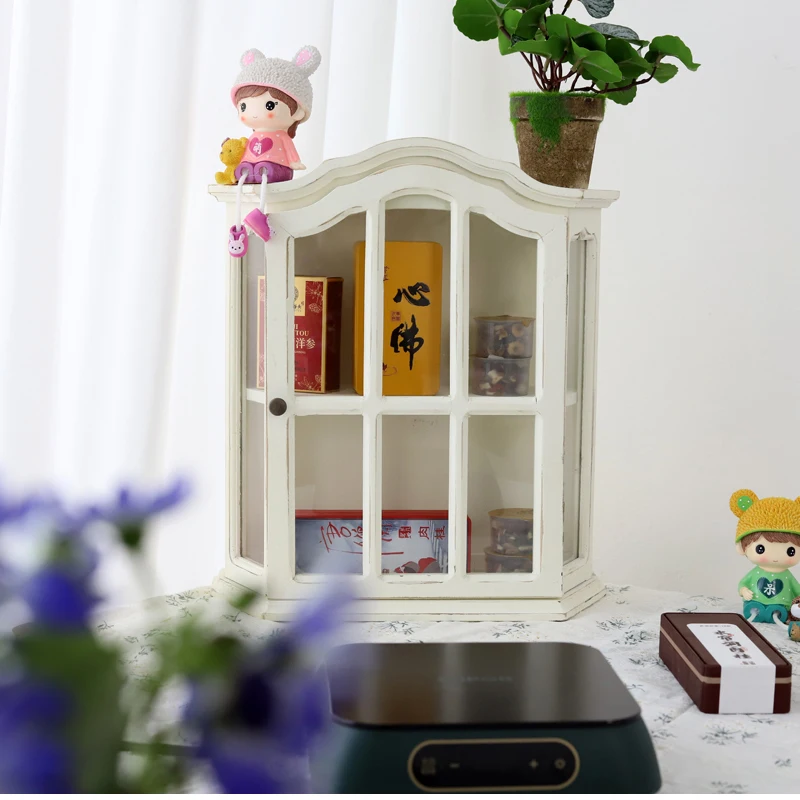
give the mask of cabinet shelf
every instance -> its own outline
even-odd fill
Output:
[[[495,415],[536,414],[538,410],[536,397],[501,397],[493,398],[471,395],[459,403],[457,399],[445,394],[433,396],[391,396],[381,397],[376,406],[377,413],[399,415],[449,414],[461,404],[467,414]],[[341,393],[315,394],[294,394],[294,413],[301,415],[323,415],[362,414],[364,410],[364,398],[356,393]],[[264,390],[248,388],[246,393],[247,401],[263,404],[267,401]],[[574,405],[576,398],[573,393],[569,404]]]
[[[315,413],[325,414],[362,413],[363,397],[351,391],[319,395],[295,394],[295,405],[296,413],[304,414]],[[430,397],[384,397],[381,401],[381,408],[387,413],[449,413],[452,399],[449,395],[441,394]],[[537,401],[534,397],[513,398],[488,398],[474,395],[470,395],[466,402],[469,413],[498,414],[537,413]],[[266,393],[264,389],[246,388],[246,401],[262,404],[266,403]],[[565,406],[568,408],[577,405],[577,391],[568,391],[565,396]]]

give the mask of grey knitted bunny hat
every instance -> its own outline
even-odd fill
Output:
[[[241,70],[231,91],[231,100],[236,104],[235,96],[238,89],[244,86],[252,85],[278,89],[295,99],[306,112],[303,122],[310,116],[313,102],[313,91],[309,78],[317,69],[321,61],[321,56],[317,48],[308,45],[301,48],[291,61],[275,58],[267,58],[258,49],[248,49],[240,59]]]

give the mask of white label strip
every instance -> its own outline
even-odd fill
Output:
[[[687,626],[711,655],[721,666],[721,675],[719,713],[772,713],[774,706],[776,667],[744,633],[738,626],[731,624],[692,623]]]

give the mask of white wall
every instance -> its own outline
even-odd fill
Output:
[[[297,145],[307,166],[396,136],[439,136],[501,159],[515,159],[506,92],[531,86],[522,58],[499,58],[495,43],[476,44],[459,35],[450,22],[451,0],[184,0],[110,4],[96,0],[8,0],[0,4],[0,59],[0,102],[10,97],[7,116],[0,107],[0,188],[0,403],[0,464],[21,482],[56,481],[74,494],[100,490],[125,474],[150,478],[184,468],[197,479],[197,501],[163,525],[154,548],[160,586],[173,591],[210,581],[222,563],[224,512],[224,210],[206,195],[223,137],[243,135],[227,95],[242,51],[253,46],[287,58],[308,41],[321,49],[314,115],[298,134]],[[731,596],[746,565],[732,553],[734,519],[727,507],[729,494],[744,485],[762,494],[800,495],[800,469],[794,451],[800,435],[800,374],[795,366],[799,272],[794,261],[793,185],[798,180],[797,46],[800,6],[795,0],[772,0],[767,22],[744,0],[672,0],[668,3],[620,1],[611,21],[628,24],[645,36],[676,32],[689,43],[703,68],[663,86],[653,84],[629,107],[610,106],[599,137],[593,186],[620,189],[623,197],[606,215],[602,265],[596,516],[598,572],[607,580]],[[41,74],[54,97],[61,79],[68,94],[64,161],[22,162],[17,155],[41,126],[29,113],[25,85]],[[35,270],[15,234],[50,198],[60,199],[62,233],[37,241]],[[78,144],[92,140],[106,165],[113,162],[115,134],[123,134],[132,160],[118,176],[96,166]],[[68,26],[51,30],[52,50],[37,48],[37,24],[50,7],[62,9]],[[122,126],[104,106],[131,95],[136,113]],[[82,231],[102,233],[92,248]],[[28,200],[19,193],[26,182],[34,187]],[[116,235],[119,251],[103,248]]]
[[[798,227],[795,195],[800,177],[800,113],[796,101],[800,59],[793,32],[800,23],[800,4],[789,0],[769,4],[770,24],[752,23],[755,7],[743,2],[673,0],[669,3],[618,3],[620,18],[643,35],[675,31],[690,45],[701,68],[696,74],[683,73],[664,86],[645,86],[633,106],[609,109],[600,137],[593,185],[621,189],[621,200],[607,213],[603,246],[597,428],[596,539],[598,569],[606,580],[730,596],[749,564],[734,552],[735,518],[727,506],[732,492],[749,487],[761,496],[800,496],[800,370],[796,367],[799,336],[800,266],[796,241]]]

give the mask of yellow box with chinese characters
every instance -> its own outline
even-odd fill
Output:
[[[383,278],[383,395],[436,395],[440,387],[442,307],[442,246],[435,242],[390,241],[385,243]],[[354,271],[354,369],[353,382],[356,393],[363,393],[365,242],[355,244]]]

